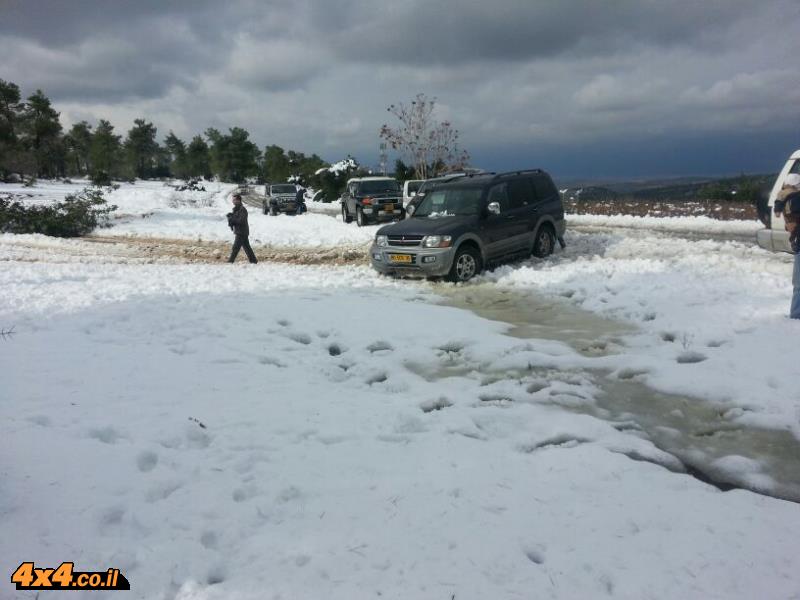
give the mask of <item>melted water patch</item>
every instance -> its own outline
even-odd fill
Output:
[[[636,378],[637,372],[622,370],[615,378],[602,371],[583,372],[595,388],[588,394],[575,389],[575,372],[534,369],[530,371],[490,371],[485,365],[467,364],[455,358],[442,365],[405,365],[429,381],[452,377],[472,377],[482,386],[503,380],[519,382],[535,402],[554,405],[576,414],[587,414],[611,423],[620,431],[647,439],[659,449],[672,455],[684,466],[687,473],[722,490],[739,488],[800,503],[800,442],[789,431],[757,428],[736,423],[735,419],[739,412],[747,409],[700,399],[662,393],[649,388]],[[623,347],[622,336],[634,331],[633,327],[603,318],[555,299],[541,297],[533,292],[504,289],[490,283],[471,286],[444,286],[437,290],[447,305],[468,310],[482,317],[511,325],[508,335],[525,339],[537,338],[564,342],[584,356],[611,355]]]

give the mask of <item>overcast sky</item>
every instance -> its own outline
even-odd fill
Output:
[[[25,97],[40,87],[52,100],[64,123],[107,118],[124,134],[137,116],[155,122],[161,139],[169,130],[186,139],[208,128],[245,127],[260,146],[275,144],[336,161],[351,153],[365,166],[378,163],[379,126],[393,123],[387,105],[410,100],[420,92],[437,98],[441,118],[452,120],[476,166],[494,170],[541,166],[559,177],[624,177],[777,171],[790,151],[800,147],[800,4],[797,0],[572,0],[292,0],[162,1],[0,0],[0,78],[19,84]]]

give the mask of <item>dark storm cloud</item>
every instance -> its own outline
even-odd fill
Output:
[[[204,73],[228,71],[234,81],[244,86],[286,89],[305,82],[303,71],[286,66],[278,76],[269,79],[259,72],[261,67],[277,60],[291,60],[300,55],[268,57],[257,56],[262,39],[279,39],[290,34],[295,15],[291,12],[292,2],[284,1],[266,4],[244,0],[225,4],[212,0],[187,0],[172,2],[91,1],[83,0],[12,0],[0,4],[0,48],[10,65],[5,76],[29,87],[46,87],[55,98],[118,101],[126,99],[150,99],[162,96],[176,85],[192,90]],[[254,68],[243,68],[239,59],[243,56]],[[242,50],[242,35],[249,46]]]
[[[349,59],[370,62],[400,62],[418,65],[433,64],[458,64],[484,60],[496,61],[549,58],[566,53],[581,55],[604,55],[634,46],[713,45],[720,42],[716,37],[729,26],[759,9],[756,3],[725,0],[658,2],[637,0],[554,2],[533,2],[529,0],[510,0],[499,2],[469,0],[457,3],[403,2],[388,8],[380,2],[341,2],[321,8],[317,16],[317,25],[321,30],[333,12],[350,15],[350,21],[331,34],[333,48]]]
[[[68,119],[109,118],[123,130],[138,115],[153,119],[160,130],[192,135],[209,127],[245,126],[259,143],[275,143],[303,150],[331,149],[333,161],[355,152],[369,162],[377,150],[377,130],[387,118],[386,107],[422,92],[439,98],[440,117],[453,120],[472,155],[492,169],[513,161],[510,153],[546,149],[555,157],[602,156],[602,161],[585,160],[582,165],[608,164],[615,155],[626,166],[644,168],[680,161],[671,141],[701,136],[703,149],[730,142],[732,134],[778,142],[800,119],[800,67],[796,66],[796,27],[800,6],[795,0],[493,0],[395,1],[353,0],[149,0],[0,0],[0,78],[18,83],[26,96],[41,87]],[[633,138],[640,141],[636,151],[625,152]]]
[[[0,34],[10,34],[35,40],[41,44],[50,47],[70,46],[98,33],[123,35],[131,30],[142,31],[155,21],[174,19],[189,23],[191,27],[207,35],[215,35],[220,31],[218,19],[210,18],[217,3],[212,0],[185,0],[176,2],[109,0],[5,0],[0,5]],[[147,42],[147,35],[137,38],[143,43]],[[226,13],[222,13],[223,21]]]

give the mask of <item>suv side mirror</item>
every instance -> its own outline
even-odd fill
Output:
[[[498,202],[491,202],[490,204],[489,202],[487,209],[490,214],[499,215],[501,211],[500,210],[500,206]]]
[[[415,209],[414,205],[409,205],[406,209],[406,213],[408,217],[412,216],[415,210]]]

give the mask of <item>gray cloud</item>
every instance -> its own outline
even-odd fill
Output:
[[[440,112],[460,128],[464,145],[476,156],[501,155],[497,148],[541,147],[571,149],[607,145],[610,153],[628,139],[651,140],[654,150],[662,140],[702,133],[708,139],[750,133],[762,139],[770,132],[783,135],[789,123],[800,123],[795,25],[800,9],[792,0],[720,0],[661,2],[639,0],[547,2],[519,0],[374,3],[367,0],[236,0],[223,4],[209,0],[161,2],[26,0],[0,0],[0,77],[19,84],[26,95],[41,87],[67,120],[109,118],[124,132],[138,115],[155,121],[161,134],[173,129],[184,138],[214,127],[245,126],[259,144],[273,143],[338,159],[351,152],[369,164],[377,158],[377,130],[389,117],[385,107],[423,92],[439,98]]]

